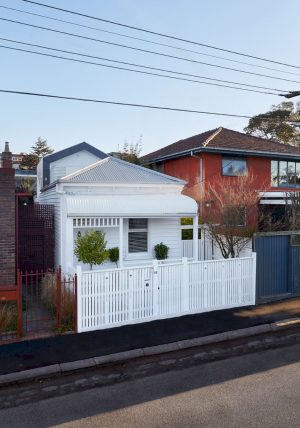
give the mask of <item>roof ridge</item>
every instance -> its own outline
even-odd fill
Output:
[[[181,183],[184,181],[182,180],[177,178],[151,169],[149,168],[147,168],[141,165],[134,164],[130,162],[119,159],[112,156],[110,157],[115,161],[119,162],[133,168],[142,170],[157,176],[162,176],[160,177],[168,178],[175,182]]]
[[[203,144],[203,147],[206,147],[209,143],[210,142],[221,132],[223,128],[221,127],[219,127],[211,136],[207,138]]]
[[[187,140],[200,136],[207,133],[212,133],[216,132],[219,128],[213,128],[213,129],[201,132],[197,134],[193,135],[189,137],[183,138],[167,145],[163,147],[146,154],[140,158],[142,159],[145,157],[147,157],[163,149],[165,149],[171,146],[184,141]]]
[[[250,134],[243,132],[238,131],[223,127],[223,130],[226,131],[235,132],[233,133],[241,134],[250,138],[253,138],[261,141],[273,143],[277,145],[290,147],[294,147],[298,148],[298,146],[296,146],[289,144],[282,143],[273,139],[271,139],[260,137]]]
[[[163,178],[168,179],[175,184],[183,184],[184,181],[175,177],[164,174],[145,167],[128,162],[109,155],[107,158],[98,161],[72,173],[65,176],[58,180],[59,181],[65,182],[81,175],[82,174],[92,170],[105,163],[110,162],[118,163],[132,169],[140,170],[151,175],[158,176]]]
[[[60,178],[59,180],[64,180],[68,179],[73,178],[84,172],[88,171],[96,166],[101,163],[107,162],[109,160],[110,156],[107,157],[99,160],[94,163],[87,166],[76,171],[65,176]]]

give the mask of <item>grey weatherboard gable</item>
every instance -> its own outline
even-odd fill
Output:
[[[53,162],[74,154],[84,150],[96,156],[100,159],[104,159],[109,156],[100,150],[85,142],[83,142],[73,146],[59,151],[49,155],[43,158],[43,187],[49,186],[50,182],[50,164]]]

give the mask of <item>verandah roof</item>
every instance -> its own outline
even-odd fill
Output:
[[[197,215],[197,203],[192,198],[182,195],[128,195],[102,196],[88,195],[90,196],[80,195],[72,196],[66,195],[67,215],[70,217],[84,216],[91,217],[95,216],[116,217],[174,217],[193,216]]]

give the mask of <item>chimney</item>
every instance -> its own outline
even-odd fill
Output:
[[[15,201],[15,171],[12,167],[12,154],[9,149],[9,143],[5,143],[5,149],[2,155],[2,168],[0,168],[0,287],[10,285],[15,285],[16,275],[16,236],[15,213],[16,208]]]
[[[9,147],[9,143],[7,142],[5,142],[5,148],[3,153],[2,151],[2,168],[12,168],[12,154],[10,151]]]

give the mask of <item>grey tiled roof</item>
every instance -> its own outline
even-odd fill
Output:
[[[184,181],[149,169],[141,166],[139,166],[110,156],[108,157],[60,179],[59,182],[82,183],[103,183],[124,184],[122,183],[131,184],[185,184]]]

